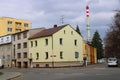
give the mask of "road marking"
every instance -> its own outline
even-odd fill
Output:
[[[84,73],[72,73],[72,75],[84,75]]]
[[[95,74],[99,76],[105,76],[110,74]]]
[[[49,73],[39,73],[45,75]]]
[[[107,69],[105,67],[101,68],[94,67],[96,68],[93,69]]]

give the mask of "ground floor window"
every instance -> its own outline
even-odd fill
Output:
[[[78,59],[79,57],[79,52],[75,52],[75,58]]]

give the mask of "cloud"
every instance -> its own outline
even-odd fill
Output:
[[[120,0],[26,0],[22,1],[18,0],[0,0],[0,9],[1,11],[0,16],[5,16],[10,17],[23,19],[30,20],[32,24],[32,28],[43,27],[51,27],[55,24],[61,25],[61,16],[64,15],[64,23],[67,24],[71,24],[75,29],[77,24],[80,26],[81,31],[82,31],[84,35],[86,31],[86,12],[85,8],[87,3],[89,2],[90,12],[90,20],[91,30],[95,29],[99,29],[103,30],[104,27],[106,29],[105,25],[106,26],[107,26],[111,23],[112,19],[111,19],[114,15],[114,10],[118,9],[119,8],[119,4],[118,1]],[[101,27],[102,25],[102,29]]]

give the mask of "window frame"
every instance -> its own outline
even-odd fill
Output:
[[[62,45],[63,45],[63,38],[59,38],[59,44]]]
[[[45,52],[46,57],[44,58],[47,59],[49,58],[49,53],[47,52]]]

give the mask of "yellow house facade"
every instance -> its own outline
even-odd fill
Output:
[[[12,34],[18,32],[24,31],[25,30],[29,30],[30,28],[30,21],[26,20],[18,19],[7,17],[1,17],[0,20],[0,36],[3,36],[8,34]]]
[[[53,67],[70,66],[80,66],[83,61],[83,41],[81,36],[68,24],[66,25],[59,26],[55,25],[53,26],[55,27],[48,29],[46,29],[34,35],[29,38],[29,58],[31,61],[31,67]]]

